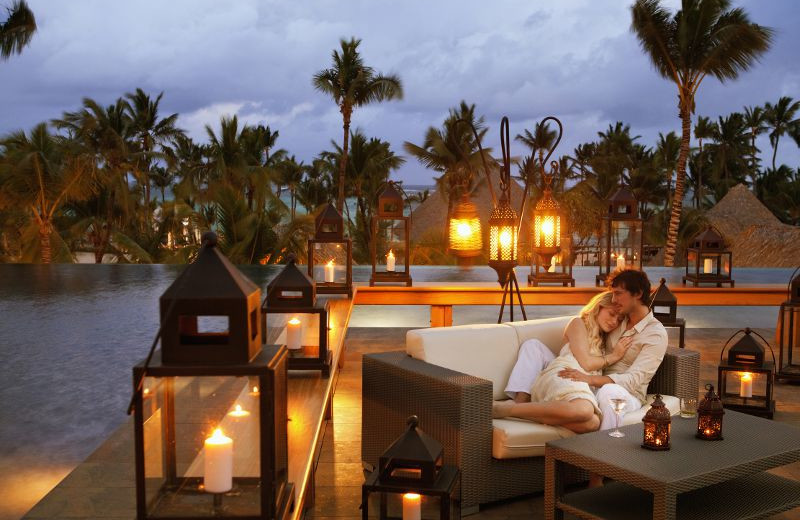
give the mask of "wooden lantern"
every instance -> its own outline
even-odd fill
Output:
[[[261,297],[261,290],[234,266],[216,247],[217,237],[212,231],[203,235],[201,248],[194,262],[186,267],[160,298],[162,361],[167,364],[216,364],[247,363],[257,355],[261,348],[258,310]]]
[[[779,320],[777,333],[779,348],[779,355],[776,376],[779,380],[794,381],[800,381],[800,364],[794,360],[800,349],[800,276],[798,267],[794,273],[788,285],[788,299],[780,305]]]
[[[410,273],[410,229],[411,221],[410,217],[404,215],[404,200],[399,191],[396,183],[390,181],[386,183],[379,194],[377,211],[371,221],[371,237],[370,248],[372,264],[372,273],[370,279],[370,287],[378,283],[413,285]]]
[[[314,237],[308,240],[308,275],[314,282],[316,294],[344,294],[352,298],[352,240],[343,236],[344,221],[341,215],[332,204],[326,204],[317,216]]]
[[[723,440],[722,427],[724,411],[723,405],[719,397],[714,391],[714,386],[708,383],[705,387],[707,391],[706,395],[699,403],[697,412],[698,416],[697,429],[696,437],[703,440]]]
[[[660,394],[657,394],[650,408],[642,420],[644,424],[643,433],[643,443],[641,447],[652,450],[661,451],[670,449],[671,419],[670,411],[666,407],[662,399]]]
[[[600,241],[601,246],[599,267],[600,271],[596,277],[596,285],[604,285],[610,273],[617,269],[633,268],[641,270],[642,266],[643,238],[643,220],[639,217],[638,202],[629,188],[622,186],[607,201],[607,211],[603,218],[603,235]]]
[[[736,285],[732,277],[732,253],[727,249],[724,239],[713,227],[709,227],[692,239],[686,253],[686,270],[681,282],[685,285],[688,280],[696,287],[700,284],[713,284],[720,288],[724,284],[729,284],[732,288]]]
[[[771,419],[775,410],[774,392],[775,372],[775,358],[769,343],[760,335],[748,328],[735,332],[724,346],[720,355],[720,364],[718,368],[718,386],[720,398],[724,407],[745,413]],[[727,362],[723,362],[725,351],[732,340],[739,334],[743,334],[739,340],[728,349]],[[768,348],[772,357],[771,361],[765,359],[765,353]],[[754,336],[760,337],[760,343]]]
[[[450,218],[448,238],[450,251],[459,259],[459,263],[467,264],[470,259],[480,255],[483,247],[481,224],[477,208],[465,191],[460,201],[454,209]]]

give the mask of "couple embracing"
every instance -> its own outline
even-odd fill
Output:
[[[594,297],[567,326],[564,333],[564,344],[557,358],[541,341],[534,339],[523,342],[505,391],[512,399],[493,403],[494,418],[513,417],[531,420],[544,424],[564,427],[579,434],[616,426],[614,408],[637,411],[645,403],[648,384],[661,364],[667,348],[667,332],[649,309],[650,283],[644,271],[627,269],[613,273],[609,279],[608,290]]]

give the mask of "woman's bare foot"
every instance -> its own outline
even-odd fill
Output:
[[[501,401],[493,401],[492,408],[492,418],[504,418],[509,416],[513,407],[516,403],[512,400],[505,400]]]

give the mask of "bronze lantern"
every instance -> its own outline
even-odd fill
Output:
[[[422,510],[434,505],[441,520],[460,519],[460,470],[456,467],[443,464],[444,455],[441,443],[419,430],[417,416],[412,416],[407,421],[408,429],[380,456],[378,467],[368,476],[362,487],[362,520],[368,520],[370,511],[369,498],[372,493],[380,494],[379,519],[394,518],[399,515],[389,515],[390,506],[402,507],[402,518],[420,519]],[[400,499],[390,505],[389,498]],[[429,502],[424,504],[423,499]]]
[[[448,233],[449,248],[453,255],[457,257],[460,265],[469,265],[471,259],[481,254],[483,246],[481,224],[477,208],[465,191],[459,202],[455,207],[450,217]]]
[[[503,192],[499,201],[490,214],[488,219],[489,231],[489,258],[488,263],[498,274],[498,279],[501,284],[505,282],[509,272],[513,270],[517,263],[518,231],[518,216],[516,212],[511,206],[505,192]]]
[[[260,331],[258,317],[250,312],[252,297],[260,298],[260,291],[216,249],[216,235],[206,232],[196,261],[188,266],[162,296],[161,321],[162,347],[133,368],[136,514],[137,519],[199,518],[283,518],[293,505],[293,486],[288,481],[287,397],[287,352],[283,346],[252,346]],[[257,383],[260,392],[251,392],[251,381]]]
[[[682,280],[683,286],[689,281],[696,287],[700,284],[714,284],[719,288],[724,284],[729,284],[732,288],[736,285],[732,277],[732,253],[727,248],[723,237],[711,226],[692,238],[686,252],[686,270]]]
[[[643,238],[643,220],[639,215],[638,202],[633,194],[627,187],[622,186],[607,201],[607,212],[603,217],[601,245],[599,259],[599,272],[596,276],[596,285],[604,285],[610,273],[617,269],[632,268],[642,270]]]
[[[671,420],[671,416],[670,412],[665,405],[660,394],[657,394],[650,408],[642,420],[644,424],[643,431],[643,443],[641,447],[652,450],[661,451],[670,449]]]
[[[371,239],[370,248],[372,263],[372,272],[369,283],[371,287],[378,283],[403,284],[410,287],[413,283],[410,274],[410,217],[404,215],[405,200],[400,192],[401,188],[394,181],[388,181],[378,195],[378,203],[376,212],[371,221]]]
[[[697,429],[696,437],[703,440],[723,440],[722,427],[724,411],[723,405],[719,397],[714,391],[714,386],[706,383],[705,387],[707,391],[706,395],[699,403],[697,412],[698,416]]]
[[[725,408],[766,418],[772,419],[775,411],[774,391],[775,371],[775,358],[771,348],[763,337],[748,327],[736,332],[725,344],[720,355],[720,363],[718,369],[718,386],[720,398]],[[727,362],[723,362],[726,348],[736,336],[743,333],[740,339],[728,349]],[[772,355],[772,362],[765,359],[765,344]],[[760,338],[761,343],[753,336]]]
[[[677,317],[677,299],[667,286],[665,278],[661,278],[659,285],[652,295],[649,306],[652,312],[654,317],[660,321],[664,327],[675,327],[679,328],[679,348],[684,348],[685,344],[685,319]]]
[[[344,221],[342,216],[332,204],[326,204],[315,218],[315,232],[314,237],[308,240],[308,274],[314,282],[316,294],[345,294],[352,298],[352,239],[344,237]]]
[[[776,376],[779,380],[794,381],[800,381],[800,364],[795,362],[794,357],[800,347],[800,268],[796,268],[788,285],[788,299],[780,305],[779,320],[777,333],[779,348],[779,356]]]
[[[297,267],[294,255],[289,255],[287,265],[268,283],[267,293],[262,305],[262,342],[266,344],[285,344],[289,353],[288,366],[289,370],[319,370],[325,378],[329,376],[332,353],[328,348],[329,314],[329,303],[326,299],[318,303],[314,282],[308,275]]]
[[[537,203],[533,212],[531,243],[532,252],[531,259],[531,271],[528,277],[528,285],[533,287],[543,284],[559,284],[563,286],[575,286],[575,281],[572,275],[572,261],[571,238],[565,218],[559,204],[552,196],[551,183],[558,170],[558,165],[557,161],[551,161],[551,172],[547,173],[542,168],[542,174],[544,182],[544,189],[542,197]]]

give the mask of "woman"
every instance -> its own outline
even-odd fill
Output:
[[[564,333],[564,345],[556,359],[547,347],[538,340],[528,340],[521,345],[517,362],[510,377],[506,392],[513,399],[505,401],[496,401],[493,406],[493,418],[512,417],[532,420],[540,423],[565,427],[577,433],[596,431],[600,426],[601,413],[594,393],[587,383],[559,377],[559,372],[565,369],[575,369],[591,375],[602,374],[602,369],[622,358],[630,345],[631,337],[621,338],[610,353],[604,353],[606,335],[619,326],[622,317],[612,305],[612,292],[604,292],[594,297],[567,326]]]

